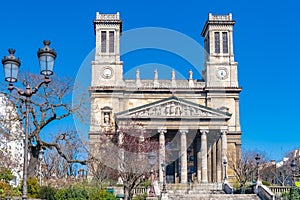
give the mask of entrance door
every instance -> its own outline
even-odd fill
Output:
[[[175,162],[173,162],[167,166],[166,171],[166,182],[169,183],[175,183]]]

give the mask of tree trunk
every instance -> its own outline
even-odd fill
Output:
[[[36,173],[38,168],[38,157],[40,150],[40,146],[34,146],[36,147],[31,147],[30,150],[30,158],[28,168],[28,177],[36,177]]]
[[[129,186],[128,188],[125,184],[124,187],[124,200],[130,200],[129,197]]]

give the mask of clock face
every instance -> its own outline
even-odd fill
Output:
[[[112,68],[108,67],[104,67],[106,68],[103,68],[102,73],[102,77],[108,79],[112,77],[113,73],[113,72]]]
[[[217,70],[217,74],[216,74],[219,79],[223,80],[227,78],[228,76],[228,72],[226,68],[220,68]]]

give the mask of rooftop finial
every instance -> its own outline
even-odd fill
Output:
[[[192,80],[193,78],[193,72],[190,68],[189,73],[189,80]]]
[[[190,68],[189,73],[189,78],[188,83],[189,81],[189,86],[190,88],[194,87],[193,74],[193,72]]]
[[[140,75],[140,72],[138,68],[136,71],[136,83],[137,87],[141,87],[142,83],[141,85]]]
[[[171,75],[171,84],[174,89],[176,86],[176,81],[175,78],[176,80],[175,73],[174,68],[173,70],[172,68]]]
[[[159,87],[158,76],[158,71],[156,68],[154,71],[154,84],[153,82],[154,86],[155,87]]]

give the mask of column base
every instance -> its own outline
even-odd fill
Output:
[[[168,200],[168,193],[162,193],[161,196],[161,200]]]
[[[183,181],[179,182],[182,184],[187,184],[187,180],[185,180]]]

